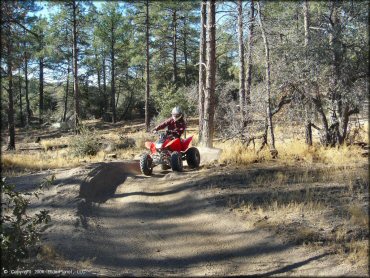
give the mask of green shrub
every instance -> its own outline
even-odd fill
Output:
[[[185,114],[189,114],[193,112],[194,106],[189,99],[187,91],[191,89],[187,87],[182,87],[177,90],[173,84],[169,84],[163,88],[159,91],[153,92],[153,97],[156,108],[159,114],[156,118],[158,122],[170,117],[172,109],[176,106],[179,106],[183,110]]]
[[[45,184],[49,184],[53,181],[48,181],[40,186],[40,189],[32,193],[23,193],[14,191],[15,187],[16,186],[7,184],[2,179],[1,183],[2,197],[1,232],[1,250],[2,272],[11,269],[15,269],[21,265],[23,259],[29,257],[32,250],[40,239],[41,229],[51,220],[47,210],[43,210],[36,214],[32,217],[28,215],[26,211],[31,201],[25,196],[33,196],[38,197],[41,193],[40,191]]]
[[[69,147],[70,151],[73,156],[85,156],[87,155],[92,156],[96,155],[99,150],[99,143],[95,133],[87,128],[82,126],[79,130],[79,134],[72,137],[69,141]]]

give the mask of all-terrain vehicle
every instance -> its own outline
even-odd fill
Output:
[[[146,142],[145,146],[151,151],[142,155],[140,161],[140,166],[141,172],[145,175],[151,175],[154,167],[161,164],[162,170],[170,169],[170,168],[174,171],[179,171],[179,172],[183,170],[183,160],[186,160],[189,167],[193,169],[199,167],[200,163],[200,154],[198,149],[194,147],[191,147],[191,142],[194,136],[191,136],[185,139],[177,138],[173,138],[171,131],[164,132],[159,132],[159,137],[158,141],[154,142]]]

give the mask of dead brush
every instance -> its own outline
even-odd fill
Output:
[[[287,183],[289,179],[289,178],[285,173],[278,171],[280,172],[277,172],[274,176],[274,183],[278,186],[280,186]]]
[[[343,179],[347,184],[347,186],[349,193],[353,194],[357,192],[362,189],[366,189],[366,191],[369,187],[369,176],[367,172],[363,171],[359,171],[351,170],[353,171],[348,171],[344,174],[344,178]]]
[[[305,163],[315,163],[319,162],[338,167],[342,167],[348,165],[352,165],[354,166],[364,162],[364,157],[362,157],[362,149],[357,146],[342,146],[335,148],[327,148],[319,145],[315,145],[311,147],[307,146],[303,140],[295,140],[286,140],[283,142],[277,142],[276,147],[279,152],[278,160],[289,165],[298,161]],[[258,153],[252,146],[247,146],[237,139],[235,141],[215,142],[215,147],[222,149],[223,151],[219,160],[222,162],[233,164],[247,165],[253,163],[272,160],[270,153],[266,147]]]
[[[368,259],[368,235],[369,215],[366,210],[367,207],[363,200],[368,198],[369,179],[368,168],[365,158],[361,156],[362,150],[356,146],[343,146],[335,148],[327,148],[317,145],[308,148],[303,141],[291,140],[277,146],[279,153],[278,161],[284,166],[288,165],[287,171],[271,168],[251,174],[248,178],[248,187],[259,192],[261,189],[266,190],[260,194],[254,194],[248,198],[239,198],[235,195],[227,204],[236,212],[246,216],[246,225],[273,230],[287,237],[287,239],[301,244],[327,248],[337,254],[341,254],[354,264],[365,264]],[[220,161],[228,163],[246,165],[252,163],[272,160],[269,153],[261,151],[258,156],[252,147],[247,147],[237,141],[233,142],[229,141],[224,143],[218,142],[216,147],[224,149]]]
[[[369,250],[369,244],[368,240],[363,240],[359,241],[350,241],[352,242],[346,244],[345,246],[348,251],[348,253],[347,260],[354,265],[363,266],[368,266]]]
[[[215,143],[215,147],[223,150],[219,159],[220,163],[237,164],[246,165],[257,162],[262,161],[265,154],[265,152],[258,154],[250,147],[247,147],[239,141],[228,141],[226,142],[219,142]]]
[[[55,259],[59,256],[58,255],[54,247],[50,244],[44,244],[40,246],[40,250],[37,256],[40,259],[49,259],[47,260]]]
[[[287,140],[281,143],[279,141],[276,145],[277,150],[278,148],[279,154],[279,159],[284,162],[288,163],[300,161],[310,163],[319,162],[319,157],[317,154],[317,147],[311,147],[307,146],[303,140],[294,139],[296,140]]]
[[[296,243],[300,244],[302,243],[307,244],[319,241],[321,237],[319,231],[318,233],[317,228],[310,227],[306,226],[301,226],[301,227],[297,229],[294,233],[294,234],[293,238]]]
[[[62,168],[76,167],[88,162],[96,162],[104,160],[105,154],[104,152],[100,151],[94,156],[89,156],[77,157],[71,156],[67,154],[68,150],[56,150],[58,151],[53,151],[33,153],[5,154],[3,155],[2,164],[2,170],[8,171],[21,170],[40,170]]]
[[[316,212],[321,210],[325,208],[325,207],[321,202],[316,200],[312,200],[310,196],[302,198],[297,198],[288,197],[290,198],[279,197],[266,203],[262,208],[266,211],[274,212],[281,215],[283,217],[287,215],[294,215],[298,217],[302,216],[303,211],[307,214]]]
[[[65,137],[66,138],[57,138],[53,139],[45,140],[44,139],[40,141],[40,145],[44,148],[45,151],[60,147],[68,144],[69,139]]]
[[[139,152],[137,148],[133,148],[131,147],[129,148],[128,148],[116,150],[117,158],[122,159],[135,159]]]
[[[356,146],[345,146],[345,145],[340,147],[334,148],[325,148],[321,147],[318,151],[318,154],[320,158],[320,160],[331,165],[335,166],[358,165],[359,163],[363,163],[364,159],[362,156],[362,150],[360,147]]]
[[[148,141],[154,141],[158,138],[153,134],[142,131],[140,132],[139,132],[132,134],[128,135],[133,138],[134,138],[136,147],[138,149],[145,149],[145,142]]]
[[[357,225],[363,228],[367,228],[369,225],[369,216],[367,211],[361,207],[357,205],[351,205],[348,209],[350,219],[350,223]]]

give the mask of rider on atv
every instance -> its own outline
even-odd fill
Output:
[[[172,108],[172,117],[168,119],[156,127],[155,127],[153,131],[157,131],[165,128],[168,127],[168,131],[167,132],[175,138],[180,138],[186,128],[186,124],[181,110],[179,106]]]
[[[181,110],[178,106],[172,109],[172,117],[162,123],[153,129],[153,133],[166,127],[168,128],[167,133],[161,133],[158,141],[154,142],[146,141],[144,146],[151,151],[143,154],[140,159],[140,170],[145,175],[151,175],[154,167],[158,165],[161,165],[163,171],[170,168],[174,171],[183,172],[183,160],[186,160],[189,168],[192,169],[198,168],[200,163],[200,155],[199,151],[196,147],[192,147],[191,144],[193,136],[183,139],[180,138],[186,127],[186,124]]]

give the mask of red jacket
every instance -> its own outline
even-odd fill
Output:
[[[171,117],[156,127],[155,128],[154,130],[159,131],[157,130],[163,129],[168,126],[168,130],[171,131],[172,135],[173,135],[176,137],[180,138],[186,127],[186,124],[183,118],[183,117],[180,119],[176,121],[174,121],[172,117]]]

